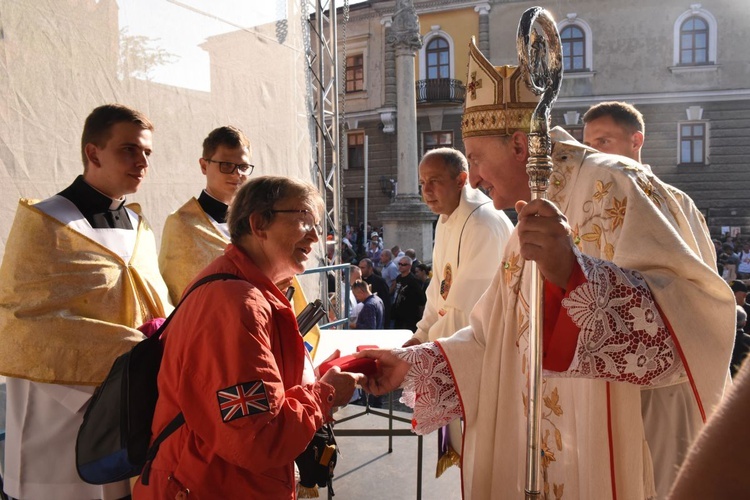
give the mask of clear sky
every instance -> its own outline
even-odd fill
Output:
[[[210,91],[210,76],[208,54],[199,47],[208,37],[243,28],[251,28],[287,18],[287,0],[118,0],[120,29],[126,29],[129,35],[142,35],[153,39],[152,46],[161,48],[178,57],[173,63],[154,69],[151,74],[151,80],[161,83],[205,91]],[[350,5],[364,0],[349,0]],[[336,0],[336,5],[342,5],[344,0]]]

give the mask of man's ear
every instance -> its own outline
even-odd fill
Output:
[[[644,134],[640,131],[635,131],[631,137],[631,143],[634,151],[639,151],[641,148],[644,142]]]
[[[84,147],[84,151],[88,162],[89,163],[97,167],[102,167],[98,157],[98,149],[95,144],[91,143],[87,143]]]
[[[208,162],[202,158],[200,158],[199,161],[199,163],[201,167],[201,171],[203,175],[206,175],[207,174]]]
[[[468,172],[467,172],[461,171],[463,172],[460,172],[457,178],[458,179],[458,183],[462,188],[467,182],[468,176]]]
[[[525,163],[528,157],[528,138],[527,134],[519,131],[516,131],[511,137],[512,146],[514,155],[518,161],[521,161]]]

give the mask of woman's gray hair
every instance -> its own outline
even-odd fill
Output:
[[[318,215],[324,210],[324,202],[316,187],[311,183],[287,177],[277,176],[262,176],[251,179],[240,188],[229,208],[227,219],[228,227],[232,243],[238,243],[243,236],[251,233],[249,217],[256,213],[263,215],[263,227],[267,225],[273,220],[275,205],[280,201],[292,198],[300,199],[307,208]]]

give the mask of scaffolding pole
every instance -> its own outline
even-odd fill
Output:
[[[311,88],[311,110],[310,115],[314,132],[313,159],[316,182],[326,204],[325,216],[322,222],[324,233],[320,238],[325,239],[328,234],[333,234],[335,250],[332,261],[328,265],[341,264],[340,248],[342,239],[340,150],[341,136],[339,109],[340,81],[337,33],[337,11],[333,0],[302,0],[308,24],[309,42],[306,58],[307,62],[308,78]],[[335,290],[328,290],[327,281],[324,277],[320,282],[324,297],[329,297],[329,292],[333,292],[335,313],[338,318],[342,318],[345,309],[341,291],[341,273],[337,273]],[[345,7],[345,18],[348,13],[348,1]],[[328,250],[323,242],[324,253]],[[314,3],[314,13],[310,8]]]

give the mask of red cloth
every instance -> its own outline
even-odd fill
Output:
[[[564,372],[569,368],[574,356],[580,330],[562,307],[562,300],[567,296],[569,292],[587,281],[580,266],[576,263],[569,278],[566,289],[562,289],[545,279],[544,286],[544,313],[543,336],[543,368],[551,371]]]
[[[206,268],[196,279],[216,272],[237,274],[242,280],[215,281],[201,287],[187,298],[165,332],[165,350],[159,375],[159,395],[152,430],[154,437],[182,410],[186,423],[164,441],[151,468],[149,486],[137,483],[132,496],[137,499],[175,498],[181,486],[190,489],[190,498],[246,498],[291,499],[295,498],[294,460],[304,449],[331,410],[333,387],[321,382],[301,386],[305,350],[293,312],[284,296],[237,247],[229,245],[225,253]],[[226,414],[221,411],[219,390],[255,386],[262,380],[266,399],[257,402],[268,409],[225,422]]]

